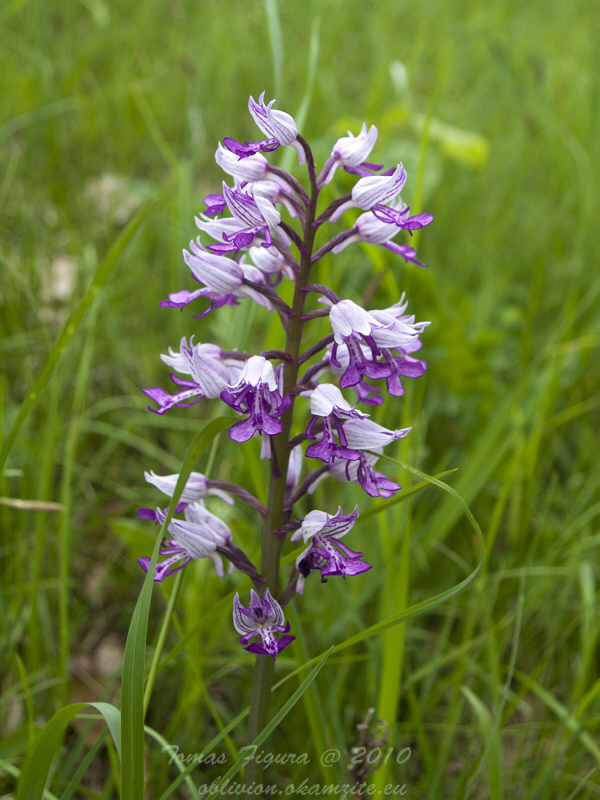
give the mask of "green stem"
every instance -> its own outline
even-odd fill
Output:
[[[272,438],[271,443],[273,449],[267,508],[263,523],[261,558],[261,573],[266,580],[264,590],[269,589],[273,597],[279,598],[279,572],[281,549],[285,538],[273,534],[286,523],[288,517],[284,509],[286,497],[286,481],[290,451],[289,446],[293,412],[293,397],[292,404],[282,419],[284,428],[281,434]],[[283,367],[283,395],[289,394],[297,384],[303,325],[303,316],[306,293],[302,290],[309,284],[315,232],[312,226],[315,220],[318,194],[315,168],[310,149],[302,138],[298,137],[306,152],[311,188],[310,202],[304,227],[304,242],[305,250],[301,255],[300,267],[296,280],[292,306],[293,316],[289,319],[285,351],[292,357]],[[267,655],[258,655],[255,662],[248,728],[248,738],[251,743],[266,726],[274,674],[274,661]],[[262,783],[263,765],[252,760],[247,765],[245,777],[246,785]]]

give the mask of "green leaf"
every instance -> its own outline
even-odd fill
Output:
[[[63,708],[54,715],[44,727],[30,749],[22,766],[17,795],[17,800],[37,800],[43,796],[45,785],[53,758],[60,748],[65,731],[68,726],[76,716],[89,706],[93,707],[103,716],[110,731],[118,753],[121,755],[121,715],[118,709],[111,704],[99,702],[71,704]]]

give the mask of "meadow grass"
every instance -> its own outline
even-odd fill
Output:
[[[375,569],[357,580],[310,584],[290,618],[298,640],[279,659],[272,711],[277,727],[260,748],[269,753],[307,753],[311,764],[272,765],[267,775],[282,788],[292,783],[343,784],[367,709],[389,722],[393,759],[370,777],[378,784],[406,784],[408,796],[423,798],[591,798],[600,796],[599,566],[599,276],[593,227],[600,211],[596,183],[600,152],[598,17],[594,3],[438,2],[405,3],[314,0],[301,4],[232,0],[221,5],[153,0],[129,7],[97,0],[64,3],[11,0],[0,9],[0,263],[0,419],[6,462],[0,478],[1,592],[0,796],[14,797],[20,772],[42,725],[63,709],[64,745],[51,761],[47,797],[120,797],[119,754],[101,719],[110,702],[121,708],[121,671],[126,637],[144,578],[134,559],[151,552],[158,532],[137,520],[136,509],[158,502],[142,471],[179,472],[190,441],[218,410],[211,406],[153,416],[140,389],[168,382],[159,354],[190,333],[226,347],[279,347],[277,324],[251,305],[223,309],[198,324],[190,313],[158,308],[158,301],[189,283],[180,251],[195,234],[193,216],[223,179],[212,158],[218,139],[255,137],[246,99],[263,91],[306,122],[302,130],[322,164],[336,138],[368,121],[380,129],[376,160],[406,163],[411,209],[434,213],[435,222],[417,241],[425,271],[374,247],[356,245],[323,267],[319,280],[357,300],[368,290],[373,307],[384,307],[406,291],[416,317],[433,321],[423,337],[428,371],[397,404],[386,403],[375,419],[390,428],[413,424],[413,433],[389,452],[393,459],[444,479],[468,504],[484,534],[484,549],[457,498],[433,485],[363,520],[350,544],[366,551]],[[187,797],[234,767],[243,746],[253,658],[239,647],[229,619],[236,577],[219,580],[206,562],[196,562],[179,579],[154,588],[146,647],[137,639],[135,692],[143,691],[144,656],[150,679],[145,750],[128,735],[122,758],[145,761],[147,797]],[[264,501],[266,471],[256,470],[257,442],[234,448],[223,433],[200,454],[198,466],[212,477],[243,482]],[[184,780],[163,748],[166,742],[186,753],[225,753],[227,765],[191,768]],[[315,509],[358,501],[361,513],[378,504],[330,482],[314,494]],[[260,542],[253,517],[237,506],[227,520],[241,545],[255,557]],[[67,704],[102,702],[93,718],[67,725]],[[388,462],[383,468],[409,490],[421,480],[406,469]],[[387,618],[402,619],[416,605],[423,612],[362,640],[360,635]],[[461,592],[424,611],[430,597],[453,591],[479,565],[479,573]],[[330,747],[343,753],[338,764],[323,767],[318,759]],[[398,766],[393,758],[407,746],[411,757]],[[141,791],[123,781],[124,798]]]

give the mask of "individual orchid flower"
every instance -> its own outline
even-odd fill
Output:
[[[369,419],[356,420],[352,419],[344,424],[344,431],[349,448],[359,451],[359,458],[346,461],[345,473],[347,480],[356,480],[367,494],[374,497],[381,495],[385,492],[393,492],[402,488],[381,473],[376,473],[372,468],[374,462],[369,458],[372,452],[378,453],[386,445],[398,439],[403,438],[410,432],[411,428],[389,430]]]
[[[382,311],[374,310],[370,314],[384,326],[373,332],[373,339],[377,345],[383,358],[391,369],[391,374],[386,378],[387,390],[391,396],[402,396],[404,391],[400,378],[405,377],[415,378],[423,375],[427,369],[427,365],[425,361],[413,358],[410,354],[421,349],[422,343],[418,337],[430,323],[426,322],[416,323],[414,315],[407,315],[403,314],[408,304],[403,293],[401,300],[393,306]]]
[[[411,431],[410,427],[401,429],[391,430],[384,427],[376,423],[370,419],[351,419],[343,424],[344,431],[349,447],[359,450],[376,450],[398,439],[403,438]]]
[[[243,229],[244,225],[237,217],[220,217],[217,219],[213,219],[206,214],[201,214],[195,217],[195,223],[199,230],[207,234],[216,241],[220,242],[224,241],[223,236],[232,237]]]
[[[180,343],[180,349],[178,353],[169,348],[169,355],[161,355],[161,359],[176,371],[190,376],[189,380],[182,379],[171,373],[171,378],[174,383],[183,388],[171,395],[159,386],[142,391],[159,405],[159,409],[149,409],[158,414],[162,414],[174,406],[192,406],[204,397],[217,398],[230,382],[233,377],[230,368],[224,363],[221,349],[214,344],[194,344],[191,336],[189,347],[184,336]]]
[[[282,111],[272,108],[275,100],[270,101],[266,106],[264,102],[264,92],[262,92],[257,103],[251,95],[248,106],[249,110],[255,122],[262,132],[276,141],[281,145],[290,145],[297,149],[300,165],[306,164],[306,158],[304,150],[298,142],[298,131],[296,123],[292,116]]]
[[[331,462],[334,458],[341,458],[349,460],[355,460],[359,459],[359,454],[348,447],[345,433],[342,424],[342,420],[363,419],[368,416],[355,408],[347,402],[338,388],[332,384],[320,384],[313,390],[301,394],[310,398],[312,418],[305,433],[309,439],[317,439],[313,432],[318,421],[322,420],[322,436],[320,440],[309,446],[306,451],[306,457],[318,458],[327,463]],[[339,445],[336,440],[333,428],[334,424],[339,440]]]
[[[284,616],[282,608],[267,589],[263,598],[255,591],[251,589],[251,600],[247,609],[242,605],[239,598],[239,592],[235,595],[233,603],[233,623],[236,631],[242,635],[239,643],[246,645],[244,649],[252,653],[269,655],[275,660],[277,654],[296,638],[292,635],[286,635],[276,638],[275,632],[287,634],[290,628],[289,622],[284,625]],[[248,644],[253,637],[260,636],[260,643],[256,642]]]
[[[259,196],[267,200],[274,205],[283,205],[293,219],[304,215],[304,209],[294,194],[290,190],[289,186],[282,181],[272,180],[263,180],[252,185],[252,189],[254,197]],[[279,238],[281,238],[281,232],[279,229]]]
[[[358,384],[365,375],[372,380],[387,377],[391,371],[389,365],[376,361],[376,355],[380,354],[372,335],[374,331],[384,325],[351,300],[343,300],[331,306],[329,317],[334,335],[334,343],[331,353],[331,362],[336,366],[341,366],[336,357],[339,345],[344,344],[348,352],[348,366],[340,380],[340,387],[345,388]],[[361,345],[363,341],[375,355],[368,359]]]
[[[400,316],[384,311],[367,312],[350,300],[343,300],[331,306],[330,320],[334,334],[334,344],[331,351],[331,363],[336,367],[340,367],[341,363],[336,356],[340,345],[346,345],[348,353],[348,365],[341,377],[340,384],[343,388],[359,384],[365,375],[371,379],[388,378],[388,391],[394,395],[403,395],[403,389],[399,380],[399,375],[416,376],[424,372],[423,364],[414,364],[406,366],[402,363],[408,353],[419,349],[419,336],[428,323],[415,323],[412,316]],[[391,352],[395,348],[402,350],[402,357],[396,356]],[[367,345],[371,352],[370,359],[365,347],[360,345]],[[383,361],[375,360],[382,356]]]
[[[373,211],[369,211],[358,217],[353,227],[346,236],[340,237],[340,241],[332,249],[333,254],[338,254],[351,244],[355,242],[363,242],[368,244],[381,245],[392,252],[401,256],[407,261],[423,267],[427,266],[417,260],[414,248],[404,244],[398,244],[392,241],[399,231],[398,227],[395,223],[383,222],[377,217]],[[392,202],[391,209],[403,206],[402,200]]]
[[[358,461],[345,461],[337,460],[329,466],[328,471],[317,478],[311,485],[309,489],[309,494],[313,493],[319,483],[328,476],[342,482],[358,482],[369,496],[376,497],[378,496],[388,498],[403,487],[390,479],[383,473],[373,468],[379,459],[375,452],[361,452]],[[378,448],[379,452],[382,452],[382,448]]]
[[[244,189],[236,188],[232,189],[223,182],[223,191],[229,211],[245,226],[233,234],[223,234],[224,244],[214,245],[209,246],[211,251],[220,253],[234,251],[251,246],[256,236],[265,237],[262,246],[269,247],[272,241],[272,233],[276,232],[285,244],[291,243],[279,225],[281,217],[271,201],[258,193],[255,195],[251,184],[247,184]]]
[[[203,499],[207,496],[215,496],[229,504],[233,504],[234,501],[228,493],[220,489],[212,487],[210,482],[203,474],[196,472],[192,472],[189,477],[180,497],[180,504],[189,504]],[[178,474],[174,474],[163,476],[156,475],[153,471],[144,471],[145,480],[153,485],[169,497],[173,496],[179,476]]]
[[[310,486],[308,493],[312,493],[320,481],[328,475],[342,481],[358,482],[366,493],[373,497],[379,496],[388,497],[402,488],[383,473],[375,471],[373,467],[382,451],[384,446],[400,438],[404,438],[410,432],[411,428],[392,430],[387,429],[368,419],[350,419],[343,426],[348,448],[357,453],[358,458],[346,459],[340,458],[335,460],[328,465],[328,472],[320,475]]]
[[[184,509],[185,520],[172,519],[167,527],[172,538],[163,540],[159,553],[167,557],[164,561],[157,563],[154,580],[160,582],[184,567],[193,559],[212,558],[217,575],[223,576],[223,563],[217,549],[226,547],[231,541],[231,531],[225,523],[205,508],[201,502],[194,502]],[[154,520],[158,524],[163,524],[166,517],[166,511],[161,509],[141,509],[138,513],[141,518]],[[147,573],[151,561],[150,557],[140,557],[137,562]]]
[[[183,250],[184,260],[197,281],[205,285],[209,290],[218,294],[229,294],[239,290],[242,285],[244,276],[243,271],[236,262],[229,258],[212,252],[207,249],[203,248],[199,238],[195,241],[190,242],[190,252]]]
[[[322,372],[326,372],[331,373],[339,378],[345,373],[349,366],[350,362],[350,353],[345,343],[337,344],[335,342],[327,347]],[[357,400],[368,405],[377,406],[383,404],[384,398],[381,393],[380,389],[362,380],[351,387],[357,396]],[[370,348],[364,343],[359,344],[364,359],[369,360],[372,354]],[[333,347],[336,347],[335,364],[332,361],[332,355]]]
[[[310,546],[296,559],[296,568],[299,574],[296,591],[301,594],[304,588],[305,578],[313,571],[320,571],[323,583],[327,581],[327,577],[335,575],[355,575],[363,573],[371,569],[372,565],[360,560],[364,553],[354,551],[339,541],[344,536],[352,529],[358,517],[358,507],[349,515],[344,515],[340,506],[336,515],[332,515],[316,509],[308,513],[302,521],[301,526],[291,537],[292,541],[303,538],[305,544],[310,542]]]
[[[226,305],[237,305],[237,298],[248,297],[269,310],[273,309],[271,301],[260,289],[260,285],[264,283],[264,276],[261,271],[251,265],[247,265],[241,260],[237,262],[230,258],[210,251],[210,246],[203,248],[198,237],[196,241],[190,241],[190,252],[183,250],[184,259],[196,281],[205,284],[204,288],[191,292],[184,290],[171,294],[168,301],[163,301],[160,305],[181,308],[200,297],[210,299],[210,305],[208,310],[196,316],[203,317],[213,309]]]
[[[261,356],[252,356],[246,362],[237,383],[221,392],[221,399],[236,411],[249,414],[248,418],[233,425],[229,432],[230,438],[238,442],[245,442],[257,433],[263,433],[273,436],[283,431],[283,424],[280,418],[290,407],[291,402],[288,396],[282,397],[272,364]]]
[[[401,191],[406,181],[407,174],[402,164],[398,164],[392,175],[368,176],[360,179],[352,189],[351,198],[336,208],[330,218],[330,222],[336,222],[349,208],[357,208],[368,211],[378,204],[382,204],[396,197]]]
[[[367,132],[367,124],[363,123],[360,133],[355,137],[349,130],[347,137],[340,138],[333,147],[332,153],[325,165],[318,183],[321,186],[329,183],[338,167],[357,167],[363,163],[369,155],[377,140],[378,130],[373,124]]]

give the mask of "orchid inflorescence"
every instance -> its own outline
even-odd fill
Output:
[[[261,458],[270,459],[270,481],[267,507],[241,486],[191,473],[175,512],[183,517],[170,520],[153,580],[162,581],[194,559],[211,558],[218,575],[223,575],[223,559],[229,562],[229,571],[242,571],[254,584],[248,608],[235,595],[232,621],[247,651],[274,656],[292,641],[282,608],[297,593],[302,593],[309,574],[319,572],[324,583],[329,576],[352,576],[368,571],[372,566],[342,541],[358,520],[358,507],[350,513],[312,510],[301,519],[294,517],[294,506],[324,478],[358,483],[368,495],[389,497],[402,488],[374,467],[385,446],[409,434],[410,428],[389,430],[374,422],[363,409],[383,404],[382,381],[389,396],[403,396],[402,378],[419,378],[426,370],[425,362],[413,356],[421,347],[420,336],[427,324],[408,314],[404,295],[390,308],[367,311],[350,299],[340,299],[330,288],[314,282],[313,269],[326,254],[337,254],[356,241],[379,245],[422,267],[412,247],[393,241],[401,229],[412,233],[434,219],[428,212],[411,216],[400,195],[408,176],[402,164],[390,170],[366,161],[377,140],[377,128],[363,124],[360,134],[339,138],[318,176],[311,151],[290,115],[264,103],[264,92],[256,103],[250,96],[249,111],[266,139],[242,143],[227,137],[217,146],[216,161],[233,180],[233,187],[224,182],[222,193],[207,196],[205,213],[196,218],[196,226],[214,242],[204,245],[199,236],[182,255],[200,289],[175,292],[160,305],[178,308],[203,300],[209,304],[197,318],[246,298],[279,315],[287,339],[283,350],[251,354],[182,338],[179,347],[160,357],[172,370],[173,394],[159,387],[144,390],[158,407],[149,409],[161,415],[172,408],[218,398],[243,418],[228,431],[232,441],[240,443],[261,436]],[[231,505],[237,496],[262,517],[262,549],[260,569],[233,542],[231,529],[203,504],[208,495]],[[339,167],[358,178],[351,193],[337,199],[317,217],[317,203],[322,187],[330,183]],[[310,191],[284,169],[271,165],[264,155],[288,145],[296,149],[300,164],[307,167]],[[279,591],[279,556],[288,534],[291,541],[302,539],[307,548],[297,557],[285,590]],[[315,234],[354,208],[362,211],[352,226],[314,250]],[[329,327],[322,338],[302,352],[303,327],[323,324],[327,316]],[[170,497],[179,476],[145,473],[146,480]],[[292,306],[285,302],[275,290],[284,279],[295,282]],[[294,409],[311,418],[304,430],[292,434]],[[140,509],[139,516],[163,524],[167,510]],[[316,294],[321,307],[304,310],[308,295]],[[138,561],[147,572],[151,560],[145,557]],[[283,208],[297,227],[281,218]],[[341,390],[353,390],[353,399],[344,396]],[[302,476],[305,462],[310,464],[308,475]]]

